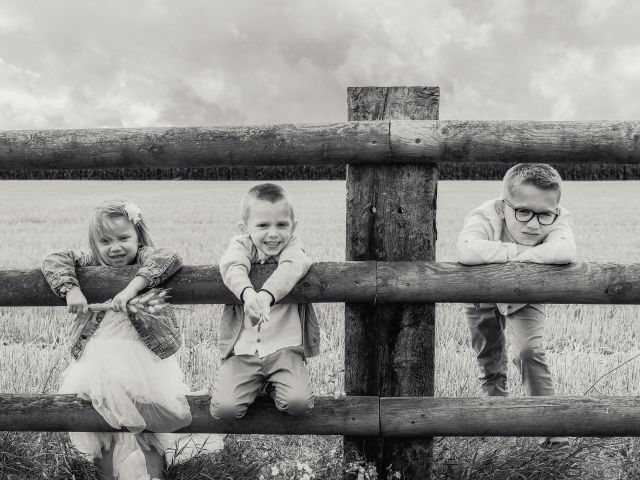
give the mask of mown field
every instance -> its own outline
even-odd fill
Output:
[[[88,215],[93,205],[110,196],[127,197],[140,204],[156,244],[180,250],[187,265],[215,263],[235,230],[241,196],[252,182],[205,182],[3,181],[0,190],[0,243],[1,268],[36,268],[46,251],[59,248],[85,248]],[[554,455],[536,448],[536,439],[447,439],[437,439],[434,451],[437,478],[638,478],[640,474],[640,442],[630,439],[575,439],[569,452]],[[602,375],[639,353],[637,306],[552,305],[548,308],[547,343],[549,360],[559,395],[582,395]],[[339,478],[341,443],[340,437],[231,436],[227,452],[210,459],[198,459],[170,468],[170,478],[303,478],[306,463],[316,478]],[[7,393],[55,393],[60,374],[69,360],[65,331],[72,317],[61,307],[33,308],[0,308],[0,391]],[[621,182],[566,182],[561,204],[574,213],[579,261],[640,262],[640,181]],[[318,261],[344,261],[345,239],[345,184],[339,181],[297,182],[281,182],[294,197],[299,230],[311,255]],[[0,433],[0,479],[14,473],[30,478],[92,478],[92,468],[71,450],[64,434]],[[479,396],[477,375],[460,304],[440,304],[437,309],[436,396]],[[192,306],[179,312],[185,334],[185,346],[178,355],[192,389],[209,388],[218,368],[216,333],[220,306]],[[439,183],[437,260],[455,262],[454,243],[465,214],[480,202],[499,195],[499,181],[443,181]],[[323,353],[309,363],[318,395],[343,392],[343,305],[327,304],[318,306],[323,332]],[[640,358],[616,370],[601,380],[589,394],[640,395]],[[512,389],[515,395],[523,395],[513,368]]]

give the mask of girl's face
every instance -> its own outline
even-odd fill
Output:
[[[98,238],[97,247],[101,256],[108,265],[113,266],[122,266],[134,263],[136,258],[139,245],[138,235],[132,222],[123,217],[118,217],[107,219],[110,234]]]

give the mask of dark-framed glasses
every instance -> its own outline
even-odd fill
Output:
[[[535,215],[540,225],[552,225],[560,214],[556,212],[535,212],[527,208],[517,208],[506,199],[502,200],[513,209],[516,220],[520,222],[526,223],[530,221]]]

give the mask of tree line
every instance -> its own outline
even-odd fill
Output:
[[[84,180],[259,180],[343,180],[347,177],[345,165],[327,166],[295,166],[249,167],[174,168],[154,168],[108,169],[100,170],[90,169],[48,170],[31,171],[15,170],[0,172],[0,179],[61,179]],[[640,164],[553,164],[564,180],[640,180]],[[447,163],[440,166],[439,175],[440,180],[500,180],[511,165],[498,163],[468,164]]]

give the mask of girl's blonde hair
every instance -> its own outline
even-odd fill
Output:
[[[114,236],[113,230],[110,220],[119,218],[123,218],[129,221],[134,225],[138,238],[138,247],[147,246],[154,247],[140,209],[132,202],[128,200],[115,198],[108,200],[95,208],[89,223],[89,244],[92,252],[96,259],[103,265],[108,265],[107,260],[101,255],[98,247],[101,238],[109,238]]]

